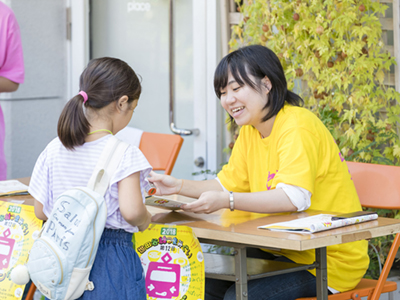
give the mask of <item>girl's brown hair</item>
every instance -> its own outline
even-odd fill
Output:
[[[66,148],[72,150],[77,146],[83,145],[90,129],[90,124],[85,115],[83,106],[93,109],[100,109],[104,107],[126,95],[129,103],[139,98],[141,91],[141,84],[139,78],[129,65],[120,59],[108,57],[104,57],[91,60],[86,68],[80,76],[80,90],[86,92],[88,100],[83,104],[83,96],[79,94],[70,99],[64,108],[59,118],[57,130],[59,139]]]

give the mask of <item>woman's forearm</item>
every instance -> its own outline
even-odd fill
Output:
[[[286,194],[282,189],[273,189],[275,190],[250,193],[233,193],[233,209],[247,211],[258,213],[269,213],[284,212],[297,211],[297,208],[292,203]],[[231,208],[230,193],[227,191],[209,191],[202,193],[198,200],[182,206],[182,210],[198,213],[211,213],[220,209],[226,209]],[[188,185],[188,189],[190,189],[191,185]]]
[[[235,209],[254,212],[259,213],[269,213],[286,212],[297,211],[297,207],[294,206],[287,195],[282,189],[272,189],[274,190],[260,192],[248,193],[234,193],[234,205]]]
[[[223,191],[222,187],[221,186],[218,181],[214,179],[210,180],[197,181],[191,180],[182,179],[181,185],[179,193],[181,195],[183,195],[188,197],[199,198],[202,193],[208,191]]]

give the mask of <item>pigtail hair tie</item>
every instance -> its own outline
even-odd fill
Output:
[[[80,91],[79,94],[80,95],[82,96],[84,100],[83,103],[85,104],[88,99],[88,96],[86,92],[84,91]]]

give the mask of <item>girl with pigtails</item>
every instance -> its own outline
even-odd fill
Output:
[[[141,91],[141,84],[137,76],[130,66],[123,61],[115,58],[105,57],[91,60],[80,77],[80,92],[66,104],[60,116],[57,129],[58,137],[51,141],[40,155],[34,168],[29,187],[29,192],[35,199],[35,214],[39,219],[46,220],[52,210],[54,202],[60,194],[76,186],[86,186],[90,178],[102,151],[110,137],[128,125],[137,106]],[[145,280],[140,260],[132,245],[132,236],[134,232],[145,230],[152,219],[144,204],[145,179],[151,171],[151,167],[145,157],[137,147],[129,146],[125,152],[117,169],[110,181],[110,185],[104,196],[107,206],[107,220],[89,279],[96,287],[91,291],[87,291],[78,299],[146,299]]]

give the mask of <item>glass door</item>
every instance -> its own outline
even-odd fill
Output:
[[[218,159],[222,151],[217,149],[220,144],[216,138],[221,136],[217,133],[218,114],[219,104],[212,92],[212,76],[215,66],[217,48],[215,34],[212,43],[208,41],[207,32],[216,32],[216,21],[209,22],[210,18],[215,18],[216,12],[210,13],[210,9],[217,6],[215,0],[196,1],[184,0],[90,0],[85,6],[79,0],[71,0],[72,12],[72,35],[77,41],[70,52],[81,47],[83,56],[88,52],[89,59],[105,56],[117,57],[127,62],[142,79],[142,94],[131,122],[128,126],[151,132],[172,133],[171,128],[194,130],[198,134],[182,135],[184,142],[172,173],[175,177],[193,179],[192,173],[208,169],[212,171],[217,169]],[[170,25],[171,3],[173,8],[173,69],[170,68]],[[72,83],[82,65],[74,66],[74,56],[78,58],[78,50],[71,57],[72,69]],[[171,127],[170,78],[172,78],[173,96],[173,123]],[[83,24],[82,33],[74,24],[74,20],[78,20],[77,24]],[[83,47],[79,41],[87,42],[87,48]],[[213,116],[207,120],[207,115]]]
[[[171,133],[169,125],[169,0],[158,0],[138,2],[129,0],[95,0],[90,2],[90,57],[95,58],[105,56],[117,57],[127,62],[142,78],[142,94],[131,122],[130,126],[146,131],[164,133]],[[193,63],[192,50],[192,42],[191,1],[180,1],[175,11],[175,52],[176,57],[175,78],[175,116],[177,124],[184,124],[189,128],[193,128],[193,80],[192,67]],[[184,142],[173,172],[175,176],[187,178],[191,176],[193,163],[193,136],[184,136]]]

